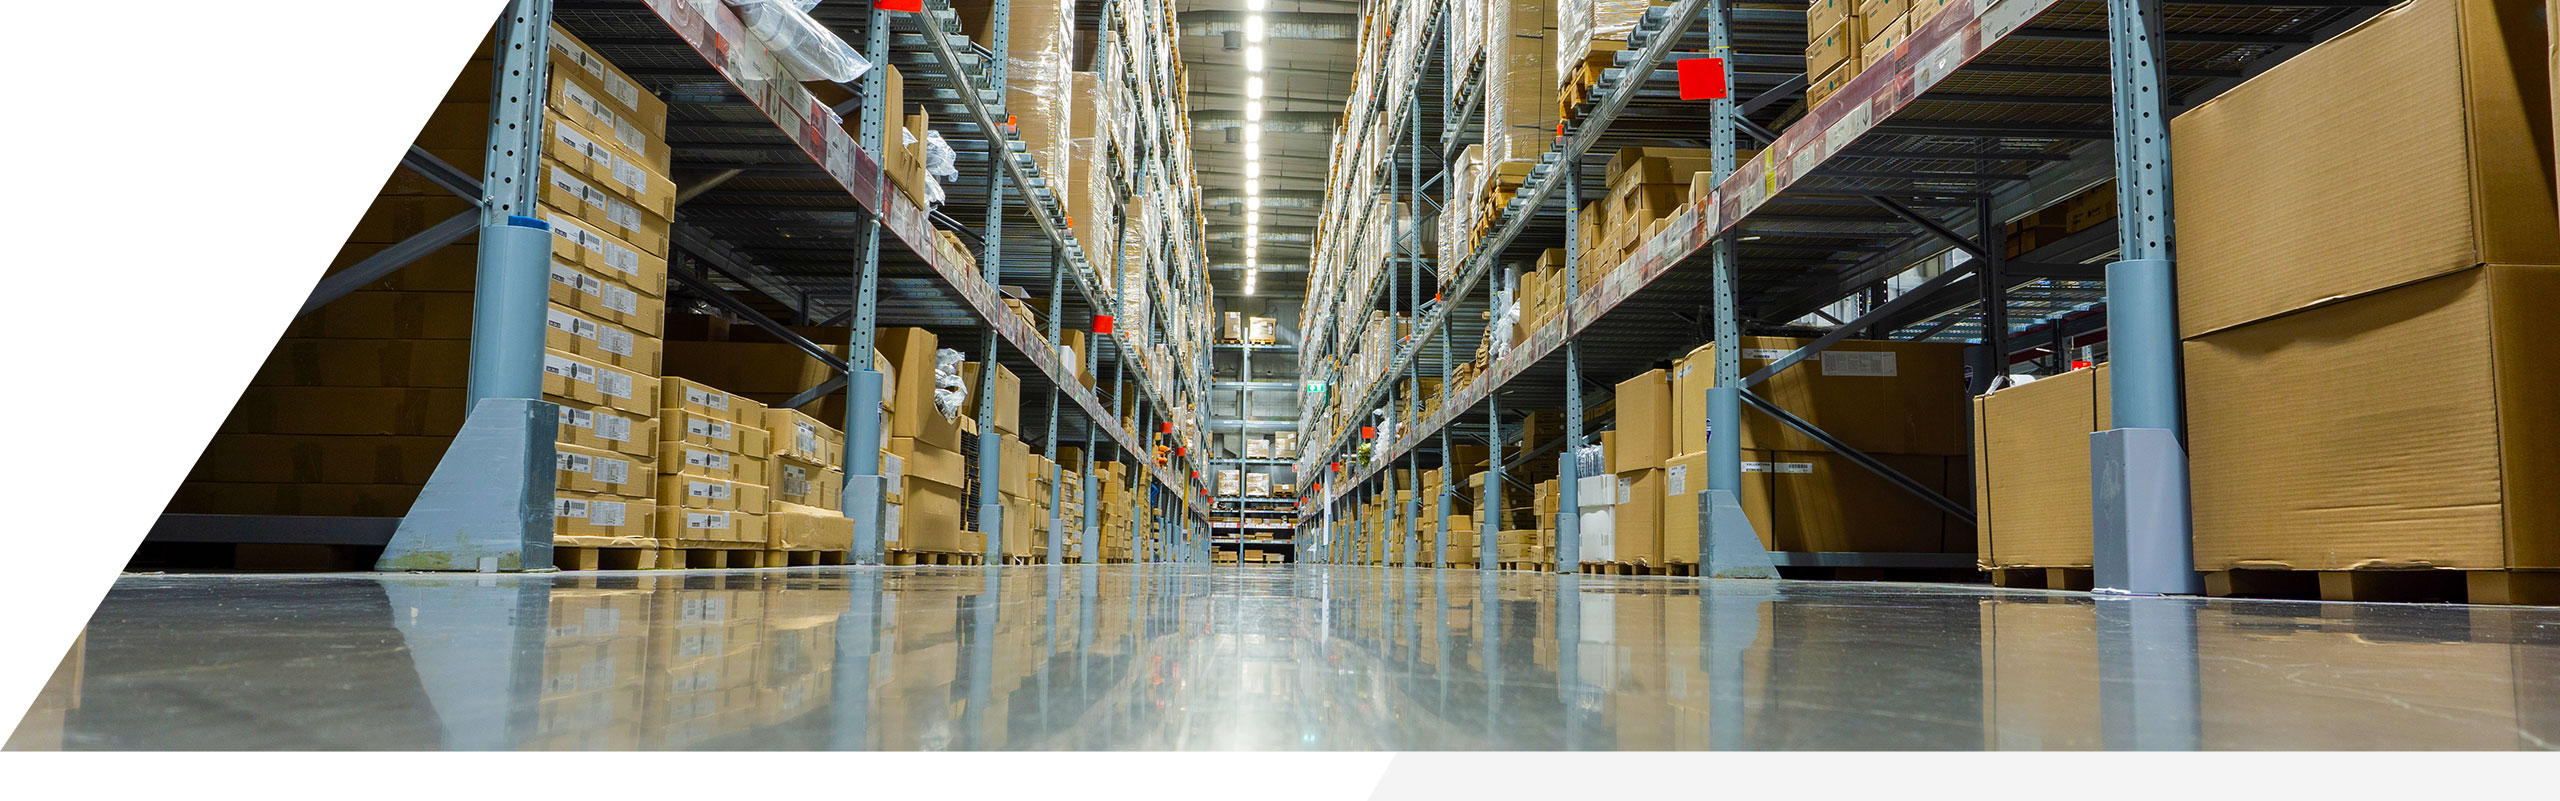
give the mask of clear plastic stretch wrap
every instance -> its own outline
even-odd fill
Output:
[[[1629,34],[1642,19],[1647,9],[1657,4],[1654,0],[1558,0],[1559,54],[1555,61],[1556,83],[1560,88],[1574,69],[1592,52],[1622,49]]]
[[[1556,124],[1556,82],[1553,77],[1555,8],[1546,0],[1490,0],[1485,37],[1486,158],[1488,164],[1514,160],[1535,161],[1550,147]]]
[[[857,79],[871,66],[855,49],[806,13],[803,4],[794,0],[726,0],[751,34],[762,40],[774,55],[795,78],[805,81],[849,82]]]
[[[1461,84],[1470,70],[1469,65],[1480,64],[1482,60],[1485,28],[1483,17],[1487,0],[1451,0],[1447,24],[1453,42],[1450,63],[1462,66],[1445,70],[1449,83],[1449,96],[1456,97]]]
[[[1005,115],[1011,115],[1033,161],[1053,185],[1067,175],[1072,108],[1073,0],[1014,0],[1008,7]],[[973,39],[984,45],[991,40],[986,27],[990,5],[984,0],[955,0],[952,5]]]
[[[1091,72],[1075,72],[1071,78],[1071,117],[1068,173],[1061,177],[1065,180],[1064,214],[1071,218],[1076,238],[1091,258],[1108,259],[1109,253],[1106,248],[1110,198],[1107,173],[1102,160],[1108,148],[1096,122],[1109,118],[1108,98],[1102,90],[1101,76]]]

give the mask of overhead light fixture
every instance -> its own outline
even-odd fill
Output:
[[[1254,225],[1258,224],[1258,211],[1244,211],[1243,216],[1248,225]]]
[[[1256,195],[1248,195],[1243,202],[1249,212],[1258,210],[1261,205],[1261,199]]]
[[[1246,237],[1250,240],[1258,239],[1259,234],[1257,224],[1248,223],[1245,227]]]
[[[1259,191],[1259,179],[1249,178],[1244,182],[1245,190],[1249,198],[1258,195]]]
[[[1263,10],[1266,5],[1266,0],[1246,0],[1245,6],[1248,10],[1259,11]]]
[[[1263,78],[1257,75],[1248,76],[1245,85],[1245,93],[1248,98],[1258,100],[1265,95],[1265,84]]]
[[[1260,171],[1258,161],[1249,160],[1244,163],[1244,173],[1249,178],[1258,178]]]
[[[1261,140],[1263,132],[1262,125],[1258,122],[1251,122],[1244,126],[1244,138],[1247,143],[1257,143]]]
[[[1244,143],[1243,153],[1247,160],[1258,160],[1260,153],[1260,146],[1258,142]],[[1236,141],[1237,136],[1235,132],[1239,129],[1230,128],[1230,143]]]
[[[1246,19],[1244,31],[1245,39],[1250,42],[1257,43],[1264,41],[1266,33],[1264,17],[1259,14],[1251,14]]]
[[[1248,72],[1259,72],[1263,69],[1265,61],[1264,48],[1259,45],[1248,45],[1245,50],[1244,62]]]
[[[1245,119],[1249,121],[1259,121],[1263,115],[1263,103],[1259,100],[1248,100],[1244,109]]]

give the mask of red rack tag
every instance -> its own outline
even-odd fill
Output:
[[[879,0],[877,7],[885,11],[912,12],[920,13],[922,9],[921,0]]]
[[[1724,59],[1711,57],[1697,57],[1675,61],[1681,100],[1698,100],[1721,99],[1728,96]]]

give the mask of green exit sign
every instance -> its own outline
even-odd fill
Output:
[[[1320,393],[1326,390],[1327,385],[1322,382],[1308,382],[1305,386],[1305,391],[1311,393]]]

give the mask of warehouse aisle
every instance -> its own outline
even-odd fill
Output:
[[[2560,609],[2123,598],[1950,586],[1592,577],[1316,566],[1112,566],[520,575],[124,576],[95,616],[64,697],[48,698],[59,722],[30,719],[10,747],[92,749],[1594,749],[2549,748],[2560,743]]]

